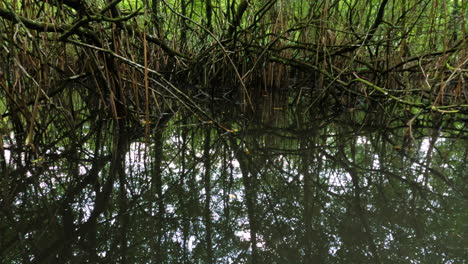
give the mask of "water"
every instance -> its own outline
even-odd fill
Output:
[[[468,256],[467,163],[468,156],[467,125],[441,115],[421,116],[408,123],[412,116],[408,110],[391,116],[375,111],[361,111],[357,109],[309,109],[265,104],[255,115],[232,108],[212,109],[218,124],[192,116],[189,112],[178,111],[165,126],[152,126],[146,136],[144,126],[130,128],[118,127],[110,120],[82,120],[71,126],[57,122],[56,128],[41,132],[41,141],[33,146],[19,145],[15,133],[6,133],[3,138],[2,183],[0,222],[0,262],[6,263],[380,263],[465,263]]]

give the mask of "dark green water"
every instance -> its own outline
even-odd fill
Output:
[[[451,121],[443,116],[417,117],[409,127],[408,122],[414,115],[404,112],[392,117],[376,112],[342,108],[337,111],[290,109],[266,105],[254,115],[223,109],[212,110],[224,129],[180,111],[163,127],[152,127],[146,137],[143,128],[119,128],[111,121],[89,119],[74,123],[73,127],[58,124],[55,129],[43,132],[41,142],[32,148],[20,146],[14,133],[3,133],[0,227],[0,263],[347,263],[464,263],[468,257],[468,167],[468,128],[465,123]]]

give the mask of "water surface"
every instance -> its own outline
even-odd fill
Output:
[[[391,117],[377,111],[363,111],[353,108],[327,110],[283,105],[277,106],[272,102],[252,114],[232,108],[209,109],[217,119],[217,124],[180,110],[164,125],[152,125],[145,136],[145,125],[126,127],[107,120],[90,118],[44,131],[41,143],[34,146],[20,145],[15,133],[5,133],[3,138],[2,183],[0,222],[0,262],[7,263],[348,263],[465,263],[467,256],[468,191],[467,164],[468,156],[467,125],[438,114],[414,118],[409,111]]]

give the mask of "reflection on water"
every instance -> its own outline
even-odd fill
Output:
[[[270,107],[254,116],[216,110],[216,115],[223,116],[218,127],[180,112],[164,127],[153,127],[146,137],[142,128],[116,128],[111,122],[89,120],[70,130],[58,128],[43,134],[43,142],[32,150],[18,145],[13,133],[3,138],[0,228],[0,257],[5,263],[463,263],[467,258],[468,189],[466,167],[468,156],[466,125],[434,117],[415,120],[410,124],[375,113],[367,113],[351,110],[329,113]]]

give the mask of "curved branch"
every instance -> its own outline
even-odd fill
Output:
[[[248,2],[249,1],[245,0],[240,3],[240,4],[233,19],[233,20],[228,32],[228,37],[231,37],[235,32],[236,28],[240,25],[242,17],[246,10],[248,6]]]

